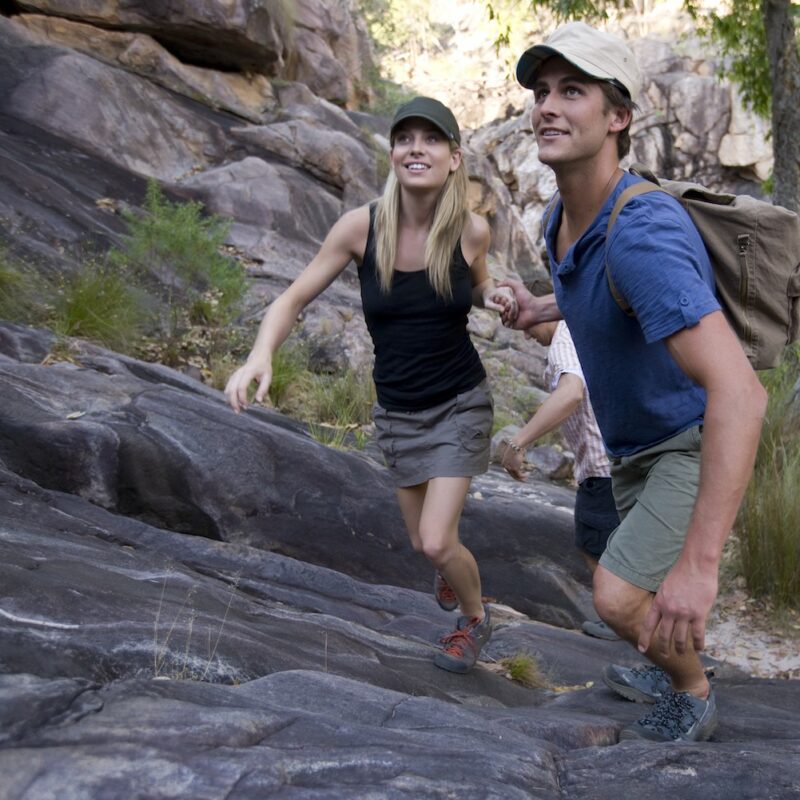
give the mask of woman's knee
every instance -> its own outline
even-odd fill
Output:
[[[458,537],[444,536],[439,532],[427,531],[420,531],[421,549],[425,556],[434,564],[438,567],[444,565],[452,558],[456,551],[458,544]]]

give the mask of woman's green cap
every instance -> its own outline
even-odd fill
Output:
[[[460,145],[461,141],[459,128],[455,117],[450,109],[434,98],[419,96],[397,108],[391,127],[390,138],[393,138],[395,130],[401,122],[410,118],[421,118],[433,124],[451,140]]]

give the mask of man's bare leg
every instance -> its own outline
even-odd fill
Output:
[[[655,594],[628,583],[600,565],[594,573],[594,601],[600,617],[623,638],[636,647],[645,617]],[[679,655],[673,648],[667,658],[652,644],[644,655],[653,663],[662,668],[670,677],[673,689],[678,692],[687,692],[701,699],[708,698],[710,686],[698,655],[688,642],[686,653]]]

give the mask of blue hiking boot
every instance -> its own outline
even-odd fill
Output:
[[[581,628],[582,632],[595,638],[612,641],[620,640],[620,637],[616,634],[614,630],[603,621],[599,620],[587,620],[582,623]]]
[[[716,728],[718,717],[714,693],[712,688],[706,701],[688,693],[678,692],[668,689],[657,701],[651,711],[640,720],[622,729],[619,740],[680,741],[692,742],[708,740]]]
[[[603,676],[604,683],[617,694],[633,702],[646,703],[653,703],[659,700],[671,686],[671,680],[664,670],[654,665],[642,665],[635,667],[628,667],[612,664],[606,667]]]

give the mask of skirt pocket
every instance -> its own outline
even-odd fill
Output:
[[[487,383],[485,381],[474,388],[457,396],[456,401],[456,415],[455,419],[460,441],[463,447],[470,452],[479,452],[489,447],[493,422],[493,399]]]

